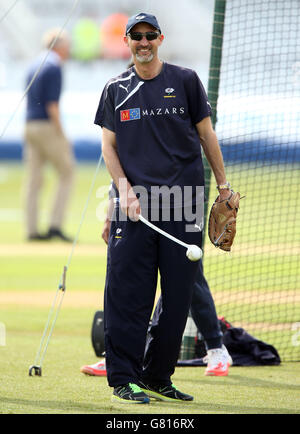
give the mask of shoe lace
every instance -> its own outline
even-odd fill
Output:
[[[214,349],[216,350],[211,350],[210,354],[208,356],[208,365],[211,366],[216,366],[220,364],[221,363],[222,365],[226,363],[226,358],[223,353],[223,350],[221,349]]]

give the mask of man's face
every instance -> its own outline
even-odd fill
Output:
[[[125,36],[124,38],[125,44],[126,42],[129,47],[133,55],[138,62],[143,64],[151,62],[155,58],[157,57],[158,48],[161,44],[163,40],[163,35],[159,35],[158,38],[150,41],[147,40],[145,36],[143,36],[142,40],[138,41],[134,40],[129,36]],[[156,31],[157,32],[159,31],[150,25],[146,23],[138,23],[131,29],[130,33],[135,32],[139,32],[143,33]]]
[[[68,59],[70,55],[70,50],[71,46],[70,42],[68,38],[66,38],[62,40],[56,45],[55,44],[54,51],[56,51],[58,53],[62,61],[64,61]]]
[[[71,44],[69,40],[65,40],[62,48],[62,52],[63,60],[67,60],[70,56]]]

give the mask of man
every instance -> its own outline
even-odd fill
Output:
[[[94,122],[102,127],[102,149],[105,162],[119,193],[109,239],[104,304],[104,315],[105,345],[108,383],[114,388],[112,400],[121,403],[149,403],[149,397],[171,402],[182,402],[194,400],[192,396],[180,391],[172,384],[171,377],[175,369],[192,296],[194,284],[199,264],[188,260],[182,248],[138,221],[140,213],[144,214],[148,204],[144,197],[138,198],[135,192],[141,187],[148,192],[152,203],[152,187],[192,186],[192,195],[189,205],[195,207],[199,199],[196,194],[198,186],[203,188],[204,180],[200,143],[212,168],[217,183],[220,187],[220,198],[225,199],[229,194],[221,151],[210,121],[211,111],[202,84],[194,71],[162,62],[157,55],[164,38],[156,18],[148,13],[141,13],[129,18],[126,28],[125,42],[131,50],[134,66],[116,78],[109,81],[103,91]],[[173,201],[169,207],[169,219],[162,218],[155,223],[162,229],[188,244],[201,245],[201,231],[185,231],[188,223],[197,224],[184,215],[181,220],[177,219],[177,209]],[[162,309],[155,335],[148,344],[148,350],[144,357],[147,330],[154,303],[158,271],[161,277]],[[157,209],[162,217],[166,204],[155,196],[150,210]]]
[[[65,241],[71,241],[62,231],[62,225],[73,181],[74,161],[70,143],[65,136],[61,122],[59,104],[62,85],[62,63],[69,57],[70,43],[67,34],[55,29],[46,33],[43,40],[44,49],[50,49],[46,60],[38,74],[35,78],[27,94],[27,101],[25,135],[26,146],[25,151],[26,161],[29,173],[26,196],[26,221],[27,239],[31,241],[45,240],[55,238],[61,239]],[[38,201],[43,182],[43,171],[46,163],[51,163],[58,175],[58,187],[50,218],[49,231],[45,234],[41,234],[38,229]],[[35,73],[44,60],[47,53],[43,52],[32,64],[27,75],[27,87],[31,82]]]

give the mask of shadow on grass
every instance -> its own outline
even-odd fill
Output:
[[[177,414],[264,414],[298,414],[298,412],[285,408],[275,408],[262,407],[258,408],[239,405],[209,404],[206,402],[180,403],[173,403],[171,404],[152,400],[150,405],[137,406],[127,405],[111,405],[110,407],[90,404],[80,404],[73,401],[40,401],[0,397],[0,403],[7,406],[12,404],[21,407],[15,411],[9,410],[5,413],[13,413],[26,414],[25,408],[29,407],[29,412],[37,414],[42,413],[37,409],[45,409],[44,413],[63,413],[61,414],[73,413],[77,414],[84,413],[111,414],[119,414],[126,413],[130,420],[129,407],[131,414],[162,414],[166,415],[174,413]]]
[[[42,401],[21,399],[17,398],[12,398],[0,397],[0,402],[4,405],[8,405],[12,404],[20,407],[19,411],[23,408],[30,407],[30,412],[33,413],[35,408],[40,409],[51,410],[54,412],[56,411],[60,413],[67,413],[71,412],[76,413],[106,413],[108,408],[100,405],[88,404],[80,404],[73,401],[46,401],[48,400]],[[26,410],[21,412],[26,413]],[[35,413],[39,413],[36,410]]]
[[[213,379],[212,377],[208,378],[201,379],[201,386],[203,383],[208,384],[218,384],[234,386],[243,386],[251,388],[269,388],[281,390],[283,389],[287,390],[296,391],[300,391],[300,385],[286,384],[270,380],[264,380],[259,378],[247,377],[242,375],[238,375],[230,373],[230,376],[225,378],[220,378],[220,377]]]

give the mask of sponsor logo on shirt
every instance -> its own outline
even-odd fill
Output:
[[[159,108],[143,109],[142,112],[142,116],[149,116],[170,115],[180,115],[185,113],[185,108],[183,107],[170,107],[168,108]]]
[[[141,117],[153,116],[172,115],[181,115],[185,114],[185,108],[183,107],[173,107],[163,108],[159,107],[157,108],[143,109],[137,108],[120,111],[120,115],[121,121],[122,122],[141,119]]]
[[[140,112],[140,108],[131,108],[133,109],[129,109],[120,111],[120,118],[121,122],[129,121],[133,120],[137,120],[141,118]]]

